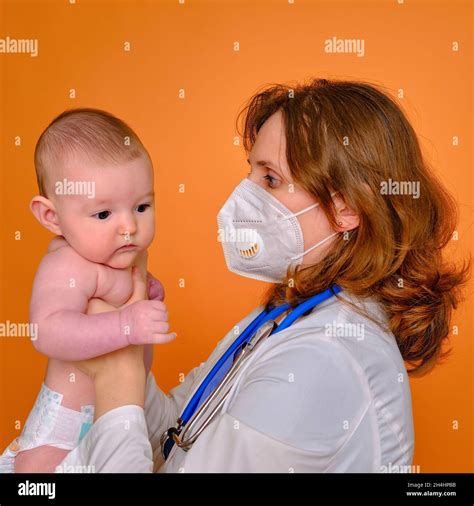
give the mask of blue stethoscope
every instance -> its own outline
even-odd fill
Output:
[[[188,403],[177,421],[177,426],[167,429],[161,437],[161,450],[165,461],[175,444],[187,451],[213,418],[223,403],[230,389],[230,383],[243,361],[247,359],[249,355],[264,339],[289,327],[305,313],[342,290],[340,286],[334,284],[332,287],[314,296],[300,304],[287,315],[280,324],[276,324],[275,319],[290,309],[290,304],[283,304],[270,310],[264,309],[246,328],[237,338],[221,357],[207,375]],[[202,425],[189,438],[185,437],[205,410],[209,407],[214,400],[217,404]],[[227,386],[227,390],[223,389]]]

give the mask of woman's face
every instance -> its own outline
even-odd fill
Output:
[[[314,197],[303,189],[292,180],[286,158],[286,141],[282,111],[277,111],[264,123],[259,132],[248,161],[252,169],[247,177],[270,193],[292,212],[295,213],[317,202]],[[319,207],[314,208],[302,214],[297,217],[303,233],[305,250],[337,231],[342,232],[356,228],[359,223],[359,217],[346,206],[336,193],[333,197],[338,213],[336,217],[338,222],[343,222],[336,229],[332,228],[323,210]],[[305,255],[302,260],[303,265],[313,264],[321,260],[330,248],[332,243],[338,236],[334,237]]]

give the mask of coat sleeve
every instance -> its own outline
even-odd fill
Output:
[[[310,339],[283,343],[260,355],[258,359],[248,367],[239,386],[224,407],[224,413],[218,417],[206,428],[185,456],[182,472],[327,472],[336,459],[351,460],[345,453],[349,446],[354,453],[351,458],[362,468],[359,472],[371,472],[374,449],[368,433],[371,425],[369,410],[371,397],[364,374],[340,345],[315,335]]]
[[[111,410],[103,415],[95,422],[76,448],[72,450],[57,468],[57,472],[69,473],[86,472],[98,473],[111,472],[118,473],[122,472],[145,473],[150,473],[159,468],[163,462],[161,455],[160,440],[162,432],[174,424],[178,416],[179,407],[186,396],[203,364],[189,371],[182,383],[172,389],[167,396],[158,386],[152,373],[148,374],[145,396],[145,405],[144,409],[136,405],[125,405]]]
[[[148,437],[145,417],[143,408],[136,405],[125,405],[108,411],[95,422],[76,448],[70,452],[62,462],[56,468],[56,472],[63,473],[151,473],[153,469],[152,450]]]

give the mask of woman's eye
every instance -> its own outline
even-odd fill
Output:
[[[268,174],[262,178],[268,182],[268,186],[271,188],[276,188],[278,185],[278,180],[269,174]]]
[[[100,220],[104,220],[108,218],[110,216],[111,212],[109,211],[102,211],[100,212],[93,215],[93,216]]]
[[[141,213],[145,212],[146,209],[150,207],[150,204],[142,204],[137,207],[137,212]]]

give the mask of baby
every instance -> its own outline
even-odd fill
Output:
[[[155,234],[153,168],[149,155],[135,133],[121,120],[103,111],[92,109],[76,109],[65,112],[56,118],[41,135],[35,150],[35,165],[40,194],[32,199],[30,209],[41,224],[56,235],[41,262],[35,277],[30,305],[30,322],[37,324],[38,334],[33,342],[36,349],[49,357],[44,383],[20,436],[15,439],[0,458],[0,472],[54,472],[56,467],[86,434],[94,419],[94,389],[92,380],[68,362],[92,358],[134,344],[145,344],[145,362],[147,374],[151,365],[153,344],[172,341],[176,334],[169,334],[168,318],[161,284],[148,273],[149,300],[140,300],[124,305],[130,298],[133,290],[132,269],[135,264],[146,277],[146,251]],[[90,299],[99,299],[119,309],[98,314],[86,314]]]

